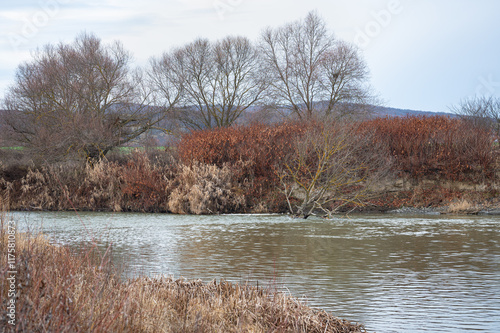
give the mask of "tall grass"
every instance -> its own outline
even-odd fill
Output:
[[[233,188],[233,179],[231,171],[225,164],[221,169],[215,165],[210,165],[195,163],[190,166],[183,165],[176,178],[177,185],[171,194],[169,201],[169,210],[174,213],[187,214],[201,214],[232,213],[240,211],[245,208],[245,197]]]
[[[12,203],[11,209],[21,209],[25,208],[32,209],[61,210],[79,209],[108,210],[120,210],[122,197],[121,188],[122,180],[119,169],[116,165],[100,163],[94,166],[86,165],[82,166],[69,164],[45,166],[37,169],[30,169],[25,177],[19,181],[19,195],[17,201]]]

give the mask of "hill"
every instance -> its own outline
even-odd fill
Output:
[[[456,117],[457,115],[452,113],[444,112],[421,111],[417,110],[403,109],[395,108],[380,106],[374,106],[373,115],[375,117],[384,117],[389,116],[389,117],[393,116],[397,117],[412,116],[436,116],[438,115],[443,116]]]

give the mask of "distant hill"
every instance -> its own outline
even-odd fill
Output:
[[[388,107],[380,106],[374,106],[374,112],[373,117],[393,117],[416,116],[436,116],[440,115],[441,116],[456,117],[457,115],[452,113],[442,112],[420,111],[416,110],[402,109]]]
[[[417,116],[438,116],[457,117],[456,114],[445,112],[437,112],[403,109],[381,106],[371,106],[367,112],[374,118],[381,117],[394,117]],[[267,111],[258,106],[252,106],[243,113],[237,121],[238,124],[245,124],[254,121],[261,121],[267,123],[274,123],[282,120],[284,115],[290,114],[290,110],[281,107],[277,112]],[[353,108],[353,111],[357,109],[356,105],[347,104],[342,107]],[[317,102],[318,110],[327,102]]]

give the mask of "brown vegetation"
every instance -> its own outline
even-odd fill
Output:
[[[230,169],[225,165],[221,168],[215,165],[211,165],[195,163],[190,166],[183,166],[176,178],[177,185],[171,194],[168,205],[169,209],[172,213],[185,214],[204,214],[233,213],[245,208],[245,200],[244,196],[233,189],[232,180],[233,178]]]
[[[459,115],[468,122],[472,123],[476,126],[482,127],[487,130],[491,130],[494,135],[500,140],[500,98],[491,96],[484,96],[482,97],[475,97],[462,100],[460,104],[452,107],[452,111]]]
[[[104,167],[119,168],[120,175],[122,179],[122,185],[121,190],[124,197],[121,204],[122,210],[129,211],[158,212],[164,212],[168,211],[168,198],[172,187],[171,183],[177,172],[177,165],[170,157],[162,160],[153,155],[149,155],[143,152],[134,151],[124,166],[111,163],[101,163]]]
[[[4,159],[0,165],[0,193],[2,204],[14,209],[135,211],[204,214],[247,212],[279,212],[294,211],[307,199],[307,211],[349,211],[357,205],[368,203],[383,210],[406,205],[448,205],[466,188],[482,192],[485,198],[498,193],[499,169],[499,150],[488,131],[466,120],[443,117],[406,117],[402,118],[381,118],[349,124],[339,120],[332,122],[288,122],[272,125],[256,124],[190,132],[165,151],[135,152],[110,161],[106,160],[90,165],[70,163],[48,164],[41,166],[21,165],[13,159]],[[386,194],[395,191],[397,199],[391,200]],[[337,185],[324,187],[317,185],[334,184],[327,179],[334,180]],[[323,190],[322,200],[315,196]],[[417,200],[416,195],[426,196]]]
[[[87,166],[81,168],[70,165],[60,165],[46,166],[39,169],[30,169],[28,173],[20,182],[20,194],[17,203],[13,203],[13,208],[23,208],[43,210],[68,210],[72,209],[85,210],[93,206],[95,210],[117,210],[121,200],[121,196],[120,188],[121,184],[119,170],[115,168],[106,166],[102,164],[99,164],[94,167]]]
[[[0,295],[1,303],[0,328],[6,332],[10,330],[21,332],[319,332],[364,332],[363,327],[337,318],[323,311],[311,309],[297,300],[282,293],[248,285],[239,285],[224,281],[205,283],[198,281],[175,280],[167,277],[151,278],[144,277],[122,282],[109,259],[109,249],[103,254],[93,244],[80,253],[73,253],[69,248],[51,245],[43,235],[16,234],[17,291],[15,328],[11,326],[6,315],[9,281],[5,278],[8,270],[6,255],[0,256]],[[7,253],[6,215],[1,216],[0,253]]]
[[[347,205],[363,205],[365,200],[364,196],[369,184],[377,181],[388,172],[390,167],[386,146],[375,141],[371,133],[359,129],[359,123],[340,121],[333,122],[310,123],[305,134],[295,138],[292,149],[280,162],[277,167],[282,187],[286,197],[290,212],[296,216],[307,218],[316,210],[330,217],[332,213]],[[289,200],[293,198],[299,199],[299,204],[293,206]]]
[[[493,143],[493,135],[482,127],[475,127],[472,123],[458,119],[454,119],[442,116],[427,117],[423,116],[408,117],[379,118],[363,123],[366,128],[375,132],[379,140],[386,142],[390,149],[390,153],[395,159],[395,170],[416,180],[420,180],[430,177],[440,180],[451,180],[480,182],[488,179],[492,180],[495,175],[496,167],[496,158]]]
[[[166,105],[162,108],[146,105],[150,94],[143,89],[144,83],[138,72],[131,68],[131,56],[118,41],[111,45],[106,45],[97,37],[91,34],[83,33],[70,44],[47,45],[33,53],[33,59],[20,65],[16,74],[16,82],[8,90],[3,104],[6,110],[0,116],[0,124],[10,140],[31,150],[33,155],[41,161],[48,160],[52,162],[78,158],[99,159],[113,148],[134,140],[157,125],[171,105]]]
[[[279,162],[290,152],[295,138],[302,135],[306,130],[308,124],[296,122],[287,122],[274,125],[254,124],[246,126],[239,126],[210,130],[194,131],[184,136],[177,146],[178,154],[181,162],[189,166],[194,162],[217,165],[220,169],[226,165],[230,168],[234,178],[247,200],[247,204],[250,210],[264,203],[269,210],[282,212],[287,210],[284,196],[278,191],[279,179],[276,169]]]

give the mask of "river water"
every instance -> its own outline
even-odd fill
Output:
[[[94,237],[103,249],[111,244],[115,262],[122,263],[125,276],[162,274],[206,281],[223,279],[281,289],[301,299],[309,305],[332,312],[335,316],[364,324],[369,332],[500,332],[500,217],[454,216],[357,215],[330,220],[316,219],[301,220],[279,215],[186,216],[161,214],[97,213],[44,213],[13,213],[20,229],[42,229],[55,242],[77,247]]]

